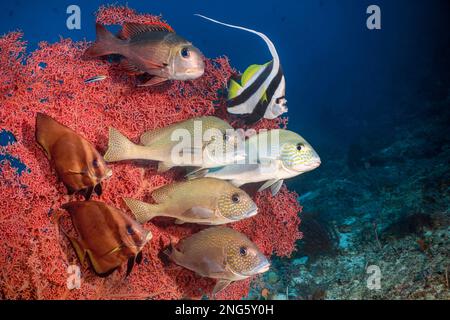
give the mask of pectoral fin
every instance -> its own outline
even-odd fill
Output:
[[[86,201],[90,200],[91,196],[92,198],[92,192],[93,194],[94,187],[89,187],[87,188],[86,188],[84,192],[84,196]]]
[[[79,259],[82,266],[85,267],[87,262],[86,259],[86,255],[87,251],[86,250],[80,242],[75,238],[68,236],[67,236],[69,239],[76,252],[77,256]]]
[[[171,169],[173,166],[173,164],[165,162],[160,162],[158,163],[158,167],[157,171],[158,173],[162,173],[167,171]]]
[[[153,77],[138,84],[137,86],[140,87],[156,86],[161,84],[167,81],[169,79],[156,76],[153,76]]]
[[[134,266],[135,262],[135,256],[134,256],[128,259],[127,267],[126,276],[127,277],[128,277],[132,270]]]
[[[218,280],[213,290],[212,295],[214,296],[218,293],[223,290],[229,285],[230,285],[232,281],[224,279],[219,279],[221,280]]]
[[[207,168],[201,168],[192,171],[185,175],[188,180],[191,180],[204,177],[209,173],[209,169]]]
[[[143,255],[141,250],[136,256],[136,259],[135,260],[137,264],[140,264],[142,261]]]
[[[276,179],[271,179],[273,180],[269,180],[264,183],[258,190],[258,192],[264,191],[266,189],[277,183],[280,180]]]
[[[196,219],[209,219],[213,217],[214,216],[214,212],[211,210],[207,208],[199,207],[194,207],[184,212],[183,215],[184,217]]]
[[[178,219],[176,219],[174,223],[178,225],[184,224],[185,222],[185,221]]]
[[[103,191],[101,183],[98,183],[94,188],[94,192],[99,196],[101,196],[101,195]]]
[[[270,188],[271,188],[271,192],[274,197],[277,193],[278,193],[281,188],[283,184],[284,180],[279,180],[273,184]]]
[[[122,59],[122,60],[120,63],[120,67],[126,72],[131,75],[139,75],[145,73],[141,70],[135,65],[128,60],[126,59]]]

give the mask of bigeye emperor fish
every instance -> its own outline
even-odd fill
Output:
[[[242,115],[247,123],[254,123],[263,118],[270,119],[274,119],[288,111],[286,106],[287,102],[285,98],[285,79],[276,48],[270,39],[263,33],[250,29],[225,23],[206,17],[202,15],[196,14],[198,16],[218,24],[256,34],[264,40],[268,47],[272,56],[272,60],[266,64],[260,65],[255,64],[248,67],[242,75],[240,81],[230,80],[228,91],[228,105],[227,109],[229,113],[234,114]]]
[[[112,174],[112,170],[106,166],[104,159],[92,144],[71,129],[59,123],[49,116],[42,113],[37,113],[36,118],[36,141],[41,146],[50,162],[56,170],[58,176],[65,186],[69,195],[76,193],[82,193],[87,201],[90,199],[94,191],[99,197],[102,193],[102,180],[109,178]]]
[[[141,81],[139,86],[154,86],[162,83],[168,80],[189,80],[196,79],[203,75],[205,66],[202,53],[188,41],[176,34],[172,28],[166,24],[161,22],[144,24],[132,23],[124,23],[122,29],[117,37],[110,32],[103,26],[97,23],[96,28],[97,40],[84,53],[84,57],[96,57],[114,54],[122,55],[121,67],[129,74],[138,76]]]
[[[152,192],[152,196],[157,204],[149,204],[138,200],[127,198],[123,198],[126,204],[136,217],[138,222],[143,223],[157,216],[162,216],[175,218],[175,224],[192,223],[211,225],[219,225],[237,221],[257,215],[257,206],[246,192],[234,186],[227,181],[213,178],[201,178],[189,181],[177,182],[159,188]]]
[[[182,240],[176,246],[172,246],[165,252],[172,261],[179,265],[195,272],[203,277],[213,278],[218,280],[212,292],[213,296],[228,286],[231,282],[245,279],[255,275],[263,273],[269,270],[270,264],[268,260],[255,244],[248,239],[245,235],[232,229],[224,227],[211,227]]]
[[[245,158],[245,151],[241,142],[243,138],[226,122],[219,118],[212,116],[205,116],[186,120],[158,129],[144,133],[140,138],[140,144],[135,144],[113,127],[109,129],[109,137],[108,148],[104,156],[105,161],[112,162],[127,160],[151,160],[159,162],[158,172],[164,172],[175,166],[183,166],[207,168],[222,166]]]
[[[311,145],[302,137],[296,133],[288,130],[278,129],[263,131],[250,137],[246,141],[246,162],[233,164],[219,168],[207,169],[202,169],[194,171],[187,175],[188,179],[194,179],[200,177],[210,177],[227,180],[237,186],[241,186],[252,183],[262,183],[258,190],[258,192],[270,187],[273,195],[277,194],[285,180],[315,169],[321,164],[320,158]]]
[[[139,264],[142,260],[142,249],[147,242],[152,238],[152,234],[131,218],[118,209],[107,205],[104,202],[92,201],[78,201],[67,203],[62,206],[70,215],[75,229],[78,235],[77,239],[66,234],[73,246],[82,265],[85,267],[89,259],[95,272],[101,276],[105,276],[121,266],[124,262],[128,262],[126,275],[129,275],[135,263]]]

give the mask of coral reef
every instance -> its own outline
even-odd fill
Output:
[[[60,205],[70,200],[44,155],[35,142],[34,125],[36,112],[44,112],[73,129],[90,141],[101,151],[106,150],[108,126],[113,126],[134,140],[143,132],[196,116],[215,114],[228,120],[223,96],[228,78],[236,72],[230,66],[226,57],[207,59],[205,75],[194,81],[168,83],[156,88],[135,88],[132,80],[115,65],[98,59],[82,61],[81,56],[88,44],[65,39],[53,44],[42,42],[39,49],[27,56],[26,45],[20,32],[13,32],[0,37],[0,130],[10,138],[2,138],[0,148],[0,266],[0,297],[6,299],[158,299],[200,298],[210,293],[214,284],[213,280],[199,277],[190,271],[164,261],[159,254],[164,247],[203,228],[199,226],[178,226],[164,219],[156,219],[155,223],[147,223],[144,227],[153,233],[153,238],[143,250],[143,263],[136,267],[128,278],[124,278],[124,270],[101,279],[88,269],[83,269],[81,287],[70,291],[67,287],[68,266],[78,262],[74,251],[56,224],[54,217],[60,210]],[[261,211],[256,217],[231,225],[251,238],[268,255],[289,256],[295,248],[295,241],[300,238],[297,195],[284,187],[275,198],[266,191],[255,199]],[[125,210],[122,197],[148,197],[155,188],[182,177],[183,172],[173,170],[164,174],[156,174],[156,165],[145,163],[112,163],[113,177],[104,183],[104,192],[99,200]],[[127,21],[140,22],[158,22],[161,18],[150,15],[140,15],[126,7],[106,7],[98,10],[97,21],[106,24],[120,24]],[[217,298],[235,299],[247,296],[251,279],[230,285]],[[256,128],[275,128],[286,125],[286,118],[272,121],[262,120]],[[84,80],[97,75],[108,76],[104,81],[86,84]]]
[[[404,115],[404,121],[377,122],[377,128],[360,137],[347,148],[325,151],[321,155],[323,161],[320,169],[293,181],[292,185],[300,194],[299,199],[304,206],[317,217],[314,227],[319,230],[331,227],[337,235],[338,250],[334,256],[317,256],[301,246],[310,242],[308,214],[302,213],[300,230],[304,232],[304,240],[299,240],[299,248],[293,260],[276,259],[270,272],[263,276],[250,293],[251,298],[260,298],[263,288],[267,299],[450,299],[449,277],[450,265],[450,126],[450,97],[447,85],[447,96],[444,100],[440,94],[421,102],[427,106]],[[381,273],[380,289],[368,287],[371,274],[368,266],[378,266]]]
[[[301,216],[302,221],[301,230],[304,237],[299,243],[299,253],[303,256],[308,256],[311,260],[323,255],[332,255],[336,253],[337,249],[337,236],[333,226],[328,224],[325,219],[321,219],[320,214],[316,213],[303,212]]]

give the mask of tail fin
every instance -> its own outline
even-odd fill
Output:
[[[274,63],[279,63],[279,58],[278,54],[274,45],[268,37],[264,34],[260,32],[254,30],[239,26],[229,24],[218,21],[205,16],[199,14],[195,14],[195,15],[215,23],[226,26],[232,28],[243,30],[257,35],[263,39],[266,43],[269,48],[269,49],[274,60]]]
[[[109,130],[109,135],[108,148],[104,156],[104,160],[108,162],[112,162],[131,159],[133,154],[133,149],[136,147],[135,144],[117,130],[117,129],[110,127]]]
[[[123,198],[124,201],[128,207],[132,212],[139,223],[144,223],[150,220],[156,216],[161,215],[155,210],[158,206],[159,205],[154,205],[143,202],[135,199],[127,198]]]
[[[97,38],[94,44],[87,49],[84,53],[84,57],[97,57],[112,54],[118,54],[118,48],[120,44],[123,40],[121,40],[115,36],[102,25],[98,23],[96,25],[96,36]]]

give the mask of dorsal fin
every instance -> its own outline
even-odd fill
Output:
[[[228,91],[228,99],[231,99],[236,97],[237,96],[238,96],[240,90],[242,90],[242,89],[241,85],[234,80],[235,79],[230,79]]]
[[[153,23],[142,24],[138,23],[124,23],[122,29],[119,34],[119,37],[123,39],[129,39],[139,34],[149,32],[156,32],[160,31],[171,32],[175,32],[168,24],[161,22],[155,22]]]
[[[241,80],[241,85],[244,86],[245,86],[248,82],[263,66],[263,65],[252,64],[254,65],[251,65],[246,69],[242,75]]]

